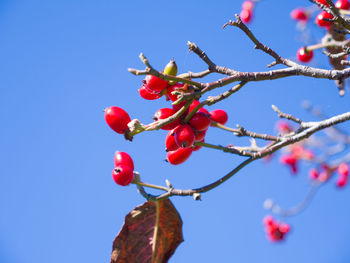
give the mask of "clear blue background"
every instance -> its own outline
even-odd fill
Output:
[[[121,187],[112,182],[113,154],[117,150],[130,152],[144,181],[161,184],[168,178],[175,187],[185,189],[204,185],[221,177],[241,161],[239,157],[205,148],[194,154],[185,164],[174,167],[164,162],[164,131],[139,134],[131,144],[106,126],[103,116],[103,109],[114,104],[127,110],[132,117],[148,124],[156,110],[169,104],[162,100],[149,102],[141,99],[137,92],[143,77],[136,77],[127,72],[128,67],[144,68],[137,55],[143,51],[154,67],[161,70],[171,58],[175,58],[181,72],[205,70],[206,66],[197,56],[188,52],[186,44],[188,40],[195,42],[218,64],[244,71],[263,71],[272,60],[260,51],[254,50],[252,44],[242,32],[234,28],[224,30],[220,27],[240,11],[241,1],[93,1],[89,0],[33,1],[0,0],[0,164],[0,262],[9,263],[76,262],[109,262],[112,242],[122,225],[125,215],[132,209],[145,201],[137,192],[134,186]],[[310,207],[300,215],[285,220],[292,225],[292,231],[284,243],[272,244],[266,240],[261,220],[267,214],[261,204],[269,196],[285,207],[293,206],[302,200],[310,186],[305,165],[295,178],[275,160],[271,163],[255,162],[225,184],[202,196],[203,202],[195,202],[189,197],[171,198],[183,218],[184,241],[169,262],[321,262],[349,262],[350,224],[349,187],[338,191],[333,181],[321,188]],[[285,111],[308,120],[315,120],[301,108],[302,101],[309,100],[322,107],[329,114],[338,114],[349,110],[349,94],[340,99],[333,81],[293,77],[280,80],[250,83],[229,99],[213,107],[227,110],[230,117],[228,125],[240,124],[248,129],[260,132],[273,133],[277,118],[270,105],[275,104]],[[302,45],[295,23],[289,18],[290,11],[297,6],[309,6],[309,1],[263,0],[258,4],[251,27],[257,37],[284,57],[295,59],[296,50]],[[206,140],[211,143],[245,145],[249,140],[237,138],[223,131],[210,129]],[[318,50],[311,65],[329,68],[328,62]],[[315,44],[325,32],[310,24]],[[217,94],[229,87],[225,87],[212,93]],[[212,76],[204,81],[213,81],[217,76]]]

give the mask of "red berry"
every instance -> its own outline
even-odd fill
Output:
[[[305,149],[303,153],[303,158],[307,160],[314,160],[315,157],[313,152],[310,150]]]
[[[304,152],[304,147],[302,145],[298,144],[295,144],[291,146],[291,154],[297,159],[301,158]]]
[[[163,95],[159,92],[154,92],[149,89],[148,89],[146,84],[144,84],[138,91],[141,97],[147,100],[153,100],[158,99]]]
[[[202,112],[196,112],[189,121],[189,123],[195,130],[199,131],[203,131],[207,130],[210,125],[210,119],[207,114],[206,114]]]
[[[242,5],[242,9],[245,10],[252,10],[254,8],[254,4],[253,2],[248,0],[249,1],[244,1]]]
[[[184,106],[185,106],[186,102],[184,101],[183,101],[179,103],[180,104],[172,105],[173,109],[177,112],[178,111]],[[189,111],[189,109],[187,108],[183,115],[187,115]]]
[[[192,146],[194,142],[195,138],[195,134],[193,129],[190,125],[187,124],[181,125],[175,129],[175,140],[178,145],[183,148],[188,148]]]
[[[290,226],[288,224],[284,223],[280,223],[279,226],[279,231],[284,234],[288,233],[290,230]]]
[[[118,184],[124,186],[128,185],[132,182],[134,177],[132,169],[128,166],[123,164],[121,164],[119,165],[113,169],[112,174],[113,180]]]
[[[121,152],[117,151],[115,154],[114,158],[114,162],[115,166],[124,165],[125,165],[129,166],[132,171],[134,170],[134,164],[132,159],[129,154],[125,152]]]
[[[337,170],[339,174],[344,176],[348,176],[349,172],[349,167],[347,163],[342,163],[338,166]]]
[[[284,164],[289,165],[291,169],[293,174],[297,173],[297,159],[292,155],[285,155],[281,157],[280,162]]]
[[[195,131],[195,141],[202,141],[205,137],[207,130],[202,130],[204,131]]]
[[[170,99],[172,101],[176,101],[178,99],[178,95],[172,94],[172,92],[178,89],[180,89],[184,87],[184,84],[176,83],[177,84],[168,87],[167,90],[167,95],[168,99]]]
[[[284,164],[292,165],[296,164],[297,160],[293,155],[285,155],[281,157],[281,162]]]
[[[327,27],[331,25],[332,23],[332,22],[324,20],[325,19],[332,19],[333,17],[333,16],[325,11],[322,11],[322,12],[318,14],[315,20],[315,23],[321,27]]]
[[[209,115],[209,112],[203,107],[202,107],[197,111],[199,112],[206,113],[204,114]]]
[[[339,8],[340,9],[348,10],[350,7],[350,2],[347,0],[339,0],[335,3],[335,7]]]
[[[190,106],[189,108],[189,112],[190,112],[200,104],[200,102],[196,100],[193,100],[193,101]],[[202,106],[198,111],[198,112],[202,112],[208,114],[210,113],[204,108]]]
[[[319,173],[318,173],[317,169],[314,168],[310,170],[309,173],[309,178],[313,180],[317,179],[319,177]]]
[[[193,151],[192,148],[180,148],[174,151],[169,151],[167,154],[167,161],[172,164],[175,165],[176,165],[180,164],[184,162],[189,158]]]
[[[273,218],[269,215],[264,218],[265,230],[268,239],[273,242],[279,241],[283,240],[285,235],[290,231],[290,227],[288,224],[284,223],[275,222]]]
[[[347,184],[348,180],[348,176],[340,175],[337,180],[336,183],[338,187],[343,187]]]
[[[197,100],[193,100],[193,101],[190,106],[189,109],[191,111],[201,103]]]
[[[318,180],[321,182],[325,182],[329,179],[331,174],[329,173],[331,172],[326,171],[322,171],[319,175]]]
[[[210,118],[211,120],[220,124],[225,125],[228,119],[228,115],[227,114],[224,110],[218,109],[210,112]]]
[[[265,225],[273,225],[274,224],[274,220],[272,216],[268,215],[264,217],[263,222]]]
[[[163,90],[168,86],[168,82],[157,77],[152,75],[147,75],[145,79],[145,83],[147,84],[148,89],[150,89],[152,91],[159,92]]]
[[[244,9],[243,9],[240,14],[241,20],[245,23],[249,23],[251,21],[252,17],[252,10]]]
[[[128,128],[127,124],[131,121],[131,120],[127,112],[121,108],[114,106],[108,108],[107,109],[106,107],[104,116],[106,121],[110,128],[111,128],[116,132],[120,134],[123,134]]]
[[[163,109],[159,109],[155,114],[153,118],[155,121],[168,118],[169,117],[176,113],[177,112],[173,109],[169,108],[161,108]],[[162,127],[161,129],[166,130],[171,130],[175,128],[180,122],[180,120],[179,118],[174,121]]]
[[[284,121],[278,121],[277,126],[276,124],[277,129],[280,133],[285,134],[289,133],[293,130],[292,129],[288,122]]]
[[[169,132],[166,137],[165,142],[166,150],[169,151],[174,151],[178,149],[179,147],[180,146],[176,143],[175,138],[175,132],[176,128],[170,131]],[[180,127],[179,125],[178,127]]]
[[[328,7],[329,7],[328,2],[327,4],[326,0],[316,0],[316,2],[320,3],[327,6]]]
[[[302,8],[297,8],[293,10],[292,10],[291,14],[291,18],[295,20],[300,21],[306,22],[308,19],[308,15],[307,11]]]
[[[311,61],[313,57],[313,52],[312,50],[308,51],[307,51],[305,47],[301,47],[297,52],[297,57],[299,61],[306,63]]]

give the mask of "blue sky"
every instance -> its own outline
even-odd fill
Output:
[[[165,131],[142,133],[130,143],[108,128],[103,117],[103,109],[114,104],[127,110],[131,116],[147,124],[157,109],[169,106],[164,100],[150,102],[141,99],[137,92],[143,77],[136,77],[127,72],[128,67],[144,68],[137,56],[143,51],[155,68],[162,69],[170,59],[175,58],[180,72],[205,70],[205,65],[196,55],[188,53],[186,42],[190,40],[198,45],[218,64],[244,71],[263,71],[272,59],[256,49],[243,33],[233,27],[222,30],[221,26],[239,12],[241,1],[146,1],[37,1],[1,0],[0,5],[0,138],[1,175],[0,180],[0,262],[13,263],[70,262],[108,262],[113,239],[120,229],[126,214],[144,201],[133,186],[124,187],[116,186],[111,177],[114,151],[119,150],[128,152],[134,158],[135,168],[146,182],[161,184],[168,178],[177,189],[196,187],[212,182],[229,171],[241,161],[239,157],[207,149],[196,152],[185,164],[174,167],[164,162]],[[200,262],[348,262],[350,235],[349,189],[337,190],[332,182],[321,188],[308,209],[299,215],[285,220],[292,225],[292,231],[282,244],[270,244],[266,239],[261,222],[266,213],[261,204],[267,198],[272,198],[286,208],[301,202],[309,187],[307,175],[308,166],[302,167],[301,173],[294,177],[275,160],[271,163],[255,162],[222,186],[204,195],[200,203],[188,198],[176,197],[172,199],[184,222],[184,241],[169,262],[187,262],[193,259]],[[250,83],[229,99],[211,107],[225,109],[229,114],[229,126],[240,124],[250,130],[273,133],[277,118],[270,106],[275,104],[285,111],[307,120],[315,119],[302,109],[301,104],[305,99],[321,106],[330,115],[349,111],[349,94],[340,99],[332,81],[292,77],[275,81]],[[251,28],[259,39],[285,57],[294,59],[297,50],[302,44],[294,22],[289,19],[290,10],[298,6],[309,6],[309,1],[262,0],[257,7]],[[244,145],[248,142],[212,128],[208,133],[207,141],[220,144]],[[312,66],[328,68],[327,60],[317,51]],[[315,42],[325,33],[311,24]],[[219,76],[212,76],[205,80],[210,81]],[[346,123],[343,128],[350,130]]]

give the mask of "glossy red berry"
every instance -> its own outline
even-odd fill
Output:
[[[329,7],[328,2],[327,4],[326,0],[316,0],[316,2],[320,3],[327,6],[328,7]]]
[[[111,128],[116,132],[120,134],[123,134],[128,128],[127,124],[131,121],[131,120],[127,112],[121,108],[114,106],[105,109],[105,115],[104,113],[105,120],[109,126]]]
[[[195,134],[193,129],[190,125],[186,124],[182,125],[180,125],[175,131],[175,140],[178,145],[183,148],[188,148],[192,146],[194,142],[195,138]]]
[[[245,23],[249,23],[251,21],[252,17],[252,10],[247,9],[243,9],[240,14],[241,20]]]
[[[173,105],[172,106],[172,107],[175,111],[176,112],[180,110],[184,105],[185,107],[186,102],[184,101],[180,102],[179,104]],[[188,107],[182,116],[185,115],[187,115],[189,111]]]
[[[197,131],[203,131],[207,130],[210,125],[211,121],[207,114],[206,114],[202,112],[196,112],[189,121],[189,124]]]
[[[228,120],[228,116],[225,110],[218,109],[210,112],[210,118],[211,120],[220,124],[225,125]]]
[[[244,1],[242,4],[242,9],[245,10],[252,10],[254,8],[254,4],[253,2],[248,0],[249,1]]]
[[[167,161],[172,164],[175,165],[176,165],[180,164],[186,161],[191,155],[193,151],[192,148],[180,148],[174,151],[169,151],[167,154]]]
[[[132,171],[134,170],[134,164],[132,159],[129,154],[125,152],[121,152],[117,151],[115,154],[114,158],[114,162],[115,166],[124,165],[125,165],[129,166]]]
[[[155,92],[159,92],[163,90],[168,86],[168,82],[157,77],[152,75],[147,75],[145,79],[145,84],[146,84],[148,89]]]
[[[201,103],[197,100],[193,100],[193,101],[190,106],[189,109],[191,111],[199,105]]]
[[[128,185],[132,182],[134,177],[133,172],[133,171],[129,166],[122,164],[119,165],[113,169],[112,174],[113,180],[118,184],[124,186]]]
[[[173,92],[180,89],[184,87],[184,84],[177,83],[174,85],[172,85],[167,88],[167,98],[171,100],[172,101],[176,101],[178,99],[178,95],[172,94],[172,92]]]
[[[291,14],[291,18],[295,20],[305,22],[307,21],[309,17],[307,11],[305,9],[301,8],[297,8],[293,10],[292,10]]]
[[[304,48],[306,47],[301,47],[297,52],[297,57],[299,61],[306,63],[311,61],[313,57],[313,51],[311,50],[312,51],[308,51]]]
[[[175,132],[176,128],[170,131],[169,132],[166,137],[165,142],[166,150],[169,151],[174,151],[178,149],[179,147],[180,146],[176,143],[175,138]]]
[[[154,92],[147,88],[147,85],[144,84],[138,91],[141,97],[147,100],[153,100],[158,99],[163,95],[159,92]]]
[[[153,118],[156,121],[163,119],[165,119],[171,116],[177,112],[173,109],[169,108],[161,108],[163,109],[159,109],[155,114]],[[161,128],[161,129],[166,130],[171,130],[175,128],[180,122],[180,120],[179,118],[174,121],[162,127]]]
[[[339,0],[335,3],[335,7],[339,8],[340,9],[348,10],[350,7],[350,2],[347,0]]]
[[[327,21],[323,19],[332,19],[333,17],[333,16],[325,11],[322,11],[322,12],[318,14],[315,20],[315,23],[321,27],[329,27],[332,23],[331,21]]]
[[[195,131],[195,141],[202,141],[205,137],[207,130],[202,130],[204,131]]]
[[[189,112],[190,112],[197,107],[200,103],[199,101],[195,100],[191,103],[191,104],[189,108]],[[210,113],[203,107],[201,107],[198,111],[198,112],[202,112],[208,114]]]

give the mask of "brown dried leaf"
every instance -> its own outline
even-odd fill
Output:
[[[121,230],[113,242],[113,248],[111,256],[111,263],[123,263],[127,262],[142,263],[151,263],[152,259],[152,244],[154,229],[156,218],[156,206],[154,202],[148,201],[132,210],[125,218],[124,224]],[[168,198],[165,200],[159,201],[159,225],[157,239],[155,258],[154,262],[159,263],[166,263],[178,246],[183,241],[182,230],[182,220],[176,209]]]

